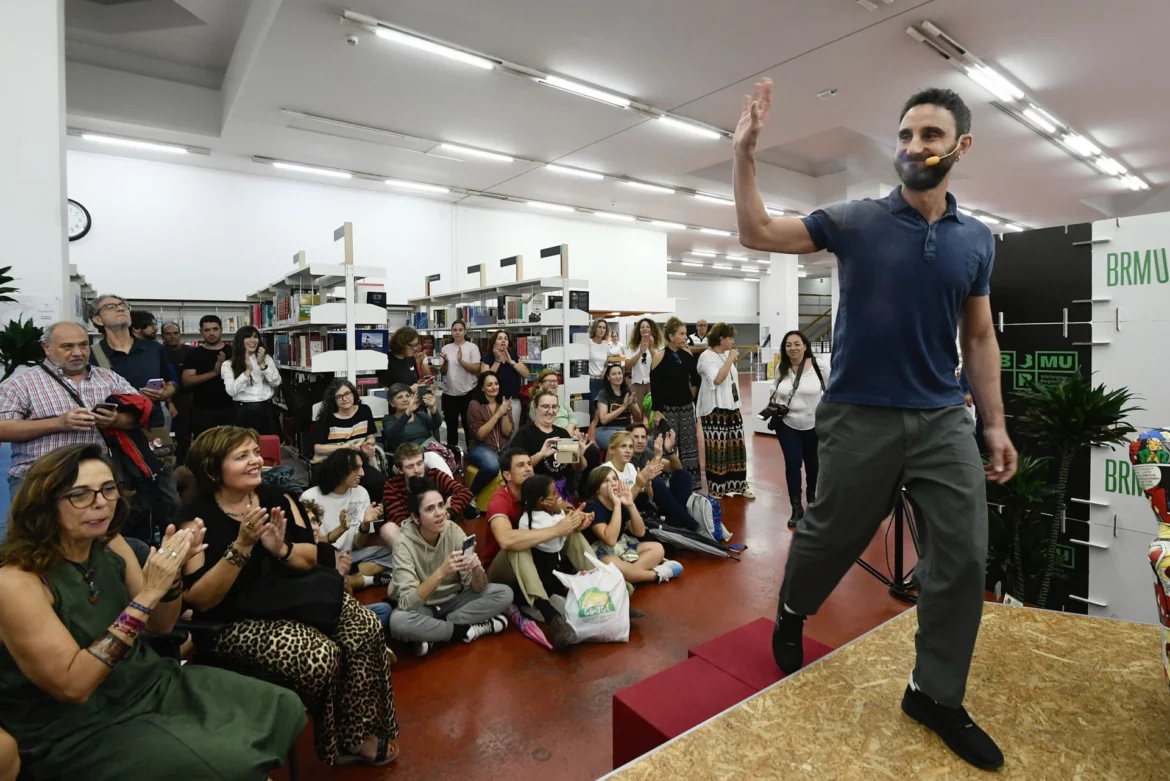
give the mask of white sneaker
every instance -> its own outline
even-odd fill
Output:
[[[429,653],[432,643],[425,641],[420,641],[413,644],[413,648],[414,652],[417,657],[424,657]]]
[[[682,565],[677,562],[670,560],[664,560],[653,569],[658,578],[658,583],[664,583],[681,574],[683,570]]]
[[[464,643],[470,643],[482,636],[496,634],[503,632],[507,628],[508,622],[503,615],[497,616],[486,622],[475,624],[470,626],[464,639]]]

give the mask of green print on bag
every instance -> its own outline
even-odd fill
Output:
[[[1170,283],[1170,269],[1165,248],[1150,248],[1143,251],[1139,250],[1132,252],[1108,253],[1106,260],[1106,283],[1107,287],[1161,284]]]
[[[585,618],[616,612],[613,602],[608,593],[594,587],[583,592],[579,601],[579,608],[578,617]]]

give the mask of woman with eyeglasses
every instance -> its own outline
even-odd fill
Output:
[[[610,364],[605,371],[605,385],[596,397],[596,419],[595,441],[602,450],[608,449],[610,439],[615,433],[625,430],[632,420],[631,409],[634,403],[634,397],[627,385],[623,368],[621,364]]]
[[[638,320],[631,335],[624,365],[627,375],[630,379],[630,390],[633,396],[631,411],[633,421],[640,421],[644,419],[644,400],[650,389],[651,360],[656,352],[662,345],[662,336],[658,324],[649,317]]]
[[[227,393],[234,401],[236,412],[235,425],[253,429],[263,435],[280,435],[280,430],[277,414],[271,402],[282,380],[275,362],[267,354],[261,342],[259,330],[251,326],[242,326],[236,331],[232,351],[232,359],[221,366],[221,374]]]
[[[99,781],[122,781],[132,775],[200,781],[230,779],[261,781],[282,762],[306,724],[304,706],[293,691],[213,667],[180,665],[177,660],[161,658],[140,634],[170,632],[183,607],[182,567],[204,553],[204,528],[200,520],[177,532],[171,525],[158,549],[152,550],[143,567],[117,529],[130,510],[99,444],[62,446],[33,464],[12,501],[10,535],[0,551],[0,719],[19,745],[47,744],[49,753],[21,768],[22,778],[37,779],[82,777]],[[192,747],[198,747],[198,761],[193,761]]]
[[[396,383],[400,383],[414,387],[435,374],[429,362],[422,356],[419,333],[411,326],[403,326],[395,331],[390,337],[387,371],[379,373],[379,381],[386,387]]]
[[[664,423],[674,434],[676,455],[692,478],[693,486],[701,485],[697,423],[694,402],[701,382],[695,357],[687,347],[688,337],[685,323],[677,317],[671,317],[665,325],[666,346],[654,354],[650,377],[654,428]]]
[[[336,379],[326,387],[315,423],[315,438],[313,464],[319,464],[332,452],[345,447],[361,449],[364,445],[376,445],[377,435],[375,420],[371,409],[362,403],[356,387],[346,379]]]

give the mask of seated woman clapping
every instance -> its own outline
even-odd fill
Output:
[[[317,547],[300,504],[282,491],[262,483],[258,437],[253,430],[219,426],[201,434],[189,449],[188,464],[199,486],[199,499],[182,509],[185,526],[205,523],[207,550],[192,557],[185,569],[186,598],[198,619],[226,624],[203,651],[234,665],[274,674],[286,679],[313,711],[317,755],[328,764],[387,764],[397,756],[397,733],[388,652],[378,618],[345,592],[341,576],[333,569],[317,566]]]
[[[20,745],[49,744],[49,754],[22,769],[23,778],[78,778],[120,781],[136,776],[185,780],[263,779],[282,762],[306,723],[304,707],[292,691],[212,667],[181,666],[177,660],[160,658],[139,636],[142,631],[168,633],[181,611],[181,567],[205,553],[203,524],[197,520],[178,532],[172,525],[143,568],[117,529],[130,510],[100,445],[82,444],[59,448],[34,463],[13,499],[8,539],[0,553],[0,721]]]
[[[396,640],[413,643],[417,656],[425,656],[434,643],[461,641],[468,644],[482,636],[500,633],[509,625],[504,613],[513,600],[513,592],[507,585],[491,583],[474,550],[474,543],[458,525],[449,520],[445,499],[433,484],[415,477],[409,484],[410,518],[404,522],[394,553],[394,570],[389,595],[398,599],[398,608],[390,616],[389,631]]]
[[[616,565],[628,582],[633,584],[653,582],[663,583],[682,573],[682,565],[666,559],[662,544],[655,541],[643,541],[647,533],[645,524],[634,502],[633,492],[622,481],[617,471],[606,463],[593,470],[586,481],[585,494],[588,500],[584,511],[593,515],[592,525],[584,531],[585,538],[591,542],[594,554],[602,561]]]

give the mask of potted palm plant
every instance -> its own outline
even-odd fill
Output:
[[[1047,530],[1046,515],[1056,512],[1053,502],[1055,487],[1048,484],[1050,459],[1020,454],[1016,475],[1004,484],[989,483],[987,493],[989,513],[988,575],[990,583],[1001,582],[1006,592],[1023,602],[1034,601],[1043,567]]]
[[[3,330],[0,330],[0,362],[3,366],[3,374],[0,381],[7,379],[19,366],[36,364],[43,358],[44,354],[40,344],[44,329],[37,327],[30,317],[27,321],[10,320]],[[15,280],[9,274],[11,266],[0,268],[0,303],[14,303],[15,299],[10,295],[18,292],[18,288],[9,285]]]
[[[1036,604],[1043,609],[1046,605],[1051,582],[1057,563],[1057,545],[1067,500],[1069,470],[1074,458],[1082,448],[1123,444],[1136,429],[1124,420],[1128,415],[1143,408],[1129,405],[1136,397],[1126,388],[1109,390],[1103,385],[1093,386],[1089,380],[1077,374],[1057,383],[1044,384],[1036,383],[1015,393],[1016,399],[1022,403],[1023,412],[1015,418],[1016,429],[1023,436],[1030,439],[1037,449],[1054,455],[1058,468],[1053,498],[1055,508],[1045,543],[1045,562]]]

